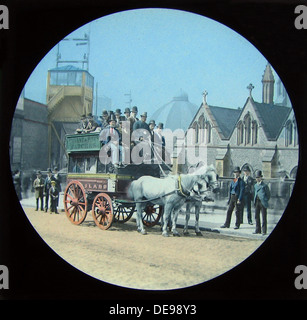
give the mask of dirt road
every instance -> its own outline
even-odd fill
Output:
[[[76,226],[70,223],[64,212],[57,215],[34,210],[33,208],[24,208],[25,213],[34,227],[43,239],[56,253],[73,266],[95,278],[110,283],[125,287],[141,289],[161,290],[187,287],[204,282],[226,272],[244,260],[262,244],[262,240],[233,237],[211,232],[204,232],[204,237],[197,237],[193,235],[186,237],[172,237],[166,238],[161,236],[160,227],[147,228],[148,234],[144,236],[136,232],[136,225],[133,219],[123,224],[114,224],[109,230],[104,231],[95,226],[90,211],[83,224]]]

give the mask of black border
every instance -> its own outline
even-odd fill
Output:
[[[294,285],[295,274],[294,270],[297,265],[307,265],[307,217],[304,198],[304,182],[307,171],[304,167],[305,131],[307,100],[307,69],[306,40],[307,30],[297,30],[294,25],[295,16],[294,9],[299,4],[307,5],[306,1],[276,0],[235,0],[223,1],[211,0],[143,1],[53,0],[48,1],[30,0],[11,0],[0,3],[9,6],[9,30],[0,30],[1,102],[0,115],[1,121],[0,220],[0,264],[6,265],[10,272],[10,290],[0,290],[0,298],[9,300],[24,299],[28,300],[41,299],[102,299],[108,303],[132,300],[147,303],[158,301],[165,303],[185,301],[197,301],[201,308],[200,300],[241,299],[307,299],[307,290],[297,290]],[[295,111],[299,131],[300,159],[298,174],[293,195],[283,216],[273,233],[255,253],[237,267],[219,277],[200,285],[185,289],[166,291],[147,291],[127,289],[110,285],[94,279],[75,269],[56,255],[41,239],[34,230],[23,213],[14,191],[10,171],[8,151],[10,126],[17,100],[26,81],[35,67],[49,50],[66,35],[86,23],[105,15],[124,10],[151,7],[170,8],[184,10],[204,15],[226,25],[239,33],[252,43],[267,59],[277,72],[287,89]]]

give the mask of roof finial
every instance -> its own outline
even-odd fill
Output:
[[[248,91],[249,89],[249,95],[251,99],[252,97],[252,91],[254,88],[253,84],[251,82],[247,87]]]
[[[208,94],[208,93],[205,89],[203,93],[202,92],[203,98],[203,104],[207,104],[206,98]]]

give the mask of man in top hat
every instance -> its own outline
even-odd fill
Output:
[[[86,127],[87,129],[88,121],[88,120],[86,116],[84,115],[81,116],[81,121],[79,126],[80,127],[76,129],[75,133],[79,134],[81,133],[85,133]]]
[[[137,117],[138,110],[137,106],[133,106],[131,111],[129,119],[131,124],[131,130],[132,130],[134,123],[138,121],[139,119]]]
[[[147,119],[147,112],[143,112],[141,115],[141,119],[137,121],[133,124],[133,131],[139,129],[147,129],[145,130],[149,131],[149,126],[146,121]]]
[[[109,119],[109,114],[107,110],[103,110],[102,113],[101,117],[100,115],[101,121],[101,130],[102,130],[108,126],[109,124],[108,117]]]
[[[156,133],[154,129],[156,128],[155,120],[150,120],[149,125],[149,137],[151,145],[151,159],[152,159],[156,158],[159,163],[162,159],[162,141],[158,135]]]
[[[255,234],[263,232],[262,233],[264,236],[267,232],[267,209],[269,205],[268,203],[270,198],[270,190],[267,184],[263,182],[263,177],[262,172],[261,170],[257,170],[255,176],[256,174],[256,183],[254,186],[254,197],[253,201],[255,205],[255,215],[256,227]],[[262,225],[261,227],[260,220],[260,211],[262,215]]]
[[[123,121],[125,117],[121,115],[121,111],[120,109],[116,109],[115,112],[116,125],[119,127],[121,121]]]
[[[143,112],[141,115],[141,119],[135,122],[133,126],[133,135],[132,140],[137,141],[138,144],[138,141],[142,141],[147,138],[149,137],[149,130],[150,132],[149,126],[146,121],[147,119],[147,112]]]
[[[169,161],[171,161],[168,153],[166,152],[165,147],[165,137],[163,133],[164,126],[163,123],[160,122],[155,130],[155,131],[159,138],[162,144],[162,159],[168,163],[172,163]]]
[[[162,147],[165,147],[165,138],[163,134],[163,130],[164,126],[163,123],[160,122],[155,130],[154,130],[155,132],[158,136],[161,141],[162,145]]]
[[[98,127],[98,125],[96,121],[95,121],[93,116],[92,113],[89,113],[87,117],[88,118],[88,122],[87,126],[85,130],[85,133],[94,132]]]
[[[128,121],[130,116],[130,112],[131,114],[130,109],[131,108],[125,108],[124,115],[125,119],[124,117],[124,121]]]
[[[234,178],[231,183],[230,185],[229,192],[228,209],[226,215],[226,219],[225,223],[220,227],[223,228],[229,228],[230,226],[231,219],[232,213],[235,207],[236,216],[236,220],[234,229],[239,229],[241,221],[241,204],[243,200],[244,188],[245,188],[243,180],[240,176],[241,175],[241,171],[239,167],[235,167],[234,172]]]
[[[41,171],[37,171],[36,174],[37,177],[36,178],[33,183],[33,187],[35,192],[36,204],[36,211],[38,211],[39,205],[39,198],[40,200],[40,208],[42,212],[43,210],[43,205],[44,187],[44,180],[42,177]]]
[[[251,171],[249,167],[250,166],[245,166],[243,170],[244,175],[243,179],[245,186],[244,192],[243,199],[241,214],[241,223],[243,223],[243,219],[244,207],[246,207],[247,213],[247,219],[249,224],[252,225],[251,205],[253,190],[254,180],[251,176]]]

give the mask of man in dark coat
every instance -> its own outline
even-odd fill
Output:
[[[150,129],[149,126],[146,121],[147,119],[147,112],[143,112],[141,115],[141,120],[136,121],[133,125],[134,139],[132,140],[138,141],[136,140],[143,141],[145,137],[148,138]]]
[[[21,187],[21,174],[20,170],[16,170],[13,175],[13,181],[15,189],[16,192],[19,200],[22,200]]]
[[[263,178],[262,171],[257,169],[256,174],[256,181],[257,181],[254,187],[254,197],[253,201],[255,205],[255,213],[256,229],[254,233],[262,233],[264,236],[267,232],[267,209],[269,205],[268,203],[270,198],[270,190],[267,184],[263,182]],[[262,225],[261,227],[260,220],[260,211],[262,215]]]
[[[234,172],[234,178],[231,183],[230,186],[229,192],[228,209],[226,215],[226,219],[225,223],[220,227],[223,228],[229,228],[230,226],[231,218],[234,207],[236,210],[236,220],[234,229],[239,229],[241,221],[241,204],[243,200],[244,188],[244,183],[241,177],[240,178],[241,171],[239,167],[235,167]]]
[[[38,172],[36,173],[37,177],[33,182],[33,186],[35,194],[36,202],[36,211],[38,211],[39,205],[39,199],[40,201],[40,208],[42,212],[43,210],[43,203],[44,185],[44,179],[43,179],[40,171],[36,171]]]
[[[56,183],[56,187],[59,193],[60,192],[62,191],[61,184],[61,179],[58,169],[58,167],[56,167],[54,168],[54,172],[53,176],[54,180]],[[59,198],[56,200],[59,201]],[[59,204],[58,202],[57,205]]]
[[[88,121],[88,120],[86,116],[84,115],[82,115],[81,118],[80,124],[79,128],[76,129],[75,133],[85,133],[86,127],[87,129]]]
[[[248,165],[243,169],[244,175],[243,180],[245,185],[241,214],[241,223],[243,223],[244,206],[245,208],[246,206],[247,214],[247,219],[249,224],[252,225],[252,223],[251,204],[253,192],[254,179],[251,176],[251,171]]]
[[[52,171],[49,167],[47,170],[47,176],[44,183],[44,187],[45,201],[45,212],[49,211],[48,210],[49,198],[49,190],[51,187],[51,181],[55,179],[54,178],[52,174]]]
[[[101,118],[100,123],[101,130],[102,130],[108,126],[109,122],[108,119],[109,121],[109,114],[107,110],[103,110],[102,113],[103,114],[99,117]]]
[[[54,213],[58,214],[57,207],[58,205],[59,191],[56,186],[56,181],[51,181],[51,188],[49,189],[50,203],[50,213],[54,212]]]
[[[130,114],[131,112],[130,113],[130,108],[125,108],[124,115],[124,120],[122,121],[129,121]]]
[[[98,127],[98,123],[95,121],[93,116],[92,113],[89,113],[87,117],[88,121],[87,127],[86,128],[84,132],[87,133],[94,132]]]

